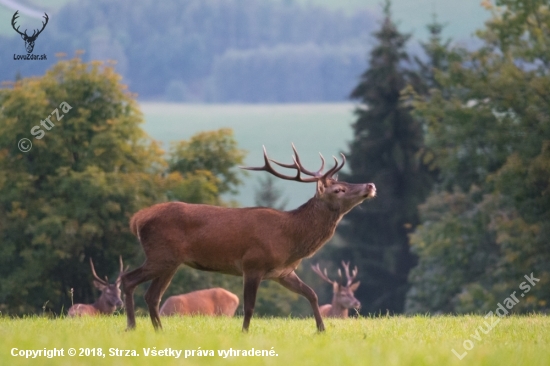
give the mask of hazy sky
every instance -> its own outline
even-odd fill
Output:
[[[412,32],[415,38],[426,39],[427,33],[425,26],[432,20],[432,14],[436,13],[439,21],[448,24],[445,30],[445,36],[460,40],[469,38],[475,31],[483,26],[485,20],[490,17],[490,13],[481,6],[481,0],[392,0],[392,12],[394,16],[394,20],[398,22],[400,30],[406,32]],[[297,0],[300,2],[329,6],[335,8],[344,8],[350,10],[357,8],[366,8],[378,14],[382,13],[381,12],[383,0]]]

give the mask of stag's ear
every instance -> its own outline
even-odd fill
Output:
[[[324,193],[326,188],[324,183],[323,180],[318,180],[317,183],[317,190],[318,194],[322,194]]]
[[[336,281],[334,281],[333,284],[333,289],[334,293],[338,293],[340,290],[340,284]]]
[[[353,292],[355,292],[359,286],[360,285],[360,281],[357,282],[349,286],[349,289]]]
[[[95,287],[101,291],[102,291],[107,287],[104,284],[96,280],[94,280],[93,283]]]

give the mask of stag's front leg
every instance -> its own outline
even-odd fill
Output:
[[[283,286],[291,291],[303,296],[310,302],[316,322],[317,328],[319,332],[323,332],[325,329],[323,321],[320,312],[318,304],[318,298],[314,290],[307,285],[298,277],[294,271],[288,275],[281,278],[273,279]]]
[[[262,276],[258,274],[249,274],[245,273],[243,277],[244,277],[244,318],[242,330],[244,332],[248,332],[250,321],[254,312],[254,310],[257,292],[262,279]]]

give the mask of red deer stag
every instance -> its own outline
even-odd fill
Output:
[[[190,293],[169,297],[160,309],[160,315],[166,316],[175,315],[199,315],[216,316],[223,315],[233,317],[239,304],[239,298],[234,294],[222,288],[213,288],[196,291]]]
[[[340,166],[334,156],[335,165],[323,174],[324,160],[321,155],[322,165],[316,173],[305,169],[300,162],[296,149],[292,146],[294,151],[293,164],[282,164],[269,158],[264,147],[264,167],[242,167],[247,170],[266,171],[282,179],[316,183],[316,195],[297,209],[290,211],[281,211],[265,207],[233,208],[178,202],[161,203],[139,211],[130,220],[131,231],[138,237],[147,258],[142,266],[122,276],[123,291],[125,295],[128,330],[136,327],[133,294],[137,285],[153,280],[145,295],[152,323],[155,329],[162,328],[159,313],[159,301],[181,263],[196,269],[244,277],[244,318],[242,330],[247,331],[253,314],[257,291],[261,281],[267,279],[273,280],[290,290],[305,297],[311,303],[318,331],[324,331],[324,325],[319,311],[317,295],[311,288],[301,281],[294,271],[303,258],[312,256],[332,237],[341,218],[354,207],[368,198],[374,197],[377,191],[373,183],[353,184],[338,181],[334,176],[345,164],[345,155]],[[274,170],[270,161],[282,167],[296,169],[296,176],[284,175]]]
[[[120,289],[121,277],[123,273],[123,262],[121,257],[119,257],[120,267],[120,273],[114,284],[109,284],[106,276],[104,281],[97,275],[91,257],[90,260],[90,264],[94,280],[92,284],[101,291],[101,295],[95,303],[91,304],[75,304],[69,309],[68,313],[69,317],[88,315],[94,316],[103,314],[108,315],[112,314],[117,308],[123,305],[121,298],[121,291]]]
[[[342,285],[337,281],[333,281],[328,278],[326,268],[323,273],[317,264],[316,266],[312,266],[313,271],[317,274],[324,280],[333,285],[333,299],[331,304],[327,304],[320,307],[320,312],[323,317],[348,318],[348,309],[353,308],[360,308],[360,302],[355,298],[354,293],[360,285],[360,282],[352,283],[358,272],[357,267],[355,267],[351,276],[349,272],[349,263],[341,262],[345,270],[347,280],[346,285]],[[340,278],[342,277],[340,268],[338,272]]]

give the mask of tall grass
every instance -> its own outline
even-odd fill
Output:
[[[155,333],[147,317],[138,318],[137,330],[125,332],[125,318],[121,316],[93,318],[63,318],[51,319],[36,317],[18,319],[0,318],[0,336],[3,341],[0,347],[0,365],[73,365],[77,364],[138,365],[193,365],[197,364],[222,365],[456,365],[550,365],[550,322],[547,316],[534,315],[524,317],[506,317],[487,333],[479,332],[479,340],[474,339],[476,328],[484,325],[485,319],[479,316],[443,317],[392,317],[325,320],[327,329],[323,334],[316,333],[313,319],[263,318],[253,319],[249,334],[243,334],[240,330],[242,318],[209,318],[203,317],[181,318],[164,318],[164,331]],[[65,357],[28,359],[10,356],[13,348],[33,350],[63,348]],[[217,351],[238,350],[273,350],[276,356],[236,356],[224,358]],[[160,350],[169,349],[182,351],[180,358],[145,356],[144,348]],[[101,348],[104,356],[67,356],[69,347],[75,348],[78,354],[81,349]],[[109,356],[109,349],[133,349],[139,357]],[[473,348],[460,360],[450,349],[462,355],[465,351],[463,346],[464,340],[472,340]],[[197,350],[214,352],[214,356],[197,356]],[[195,350],[195,356],[185,357],[185,350]]]

